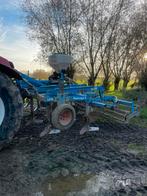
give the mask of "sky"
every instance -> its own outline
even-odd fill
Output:
[[[24,14],[21,8],[20,3],[21,5],[21,0],[0,0],[0,56],[4,57],[13,62],[16,69],[20,71],[28,71],[32,72],[37,69],[43,69],[48,70],[47,66],[42,65],[39,61],[36,61],[37,57],[37,53],[38,54],[40,49],[38,44],[33,41],[30,41],[28,37],[27,36],[27,27],[25,23],[24,16]]]

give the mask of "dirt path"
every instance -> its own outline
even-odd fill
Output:
[[[144,129],[130,125],[124,125],[117,123],[100,121],[93,125],[99,125],[100,129],[98,132],[88,132],[80,137],[79,131],[83,124],[79,119],[75,125],[71,130],[55,135],[46,135],[42,138],[38,137],[45,127],[46,123],[36,123],[25,126],[25,121],[23,127],[9,148],[0,152],[0,196],[39,196],[54,195],[58,196],[65,195],[112,195],[147,195],[147,129]],[[69,190],[59,191],[59,186],[55,186],[56,182],[63,181],[63,186],[67,187],[80,179],[82,175],[87,176],[78,181],[81,182],[81,189],[72,189],[69,194]],[[45,187],[51,184],[54,183],[54,190]],[[93,187],[93,183],[97,189],[89,188],[85,187]]]

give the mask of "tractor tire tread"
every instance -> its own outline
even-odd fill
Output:
[[[2,73],[0,73],[0,89],[6,89],[6,90],[9,94],[12,100],[11,102],[12,106],[10,110],[10,114],[11,112],[9,119],[10,122],[4,122],[2,126],[0,126],[0,131],[7,125],[5,124],[9,124],[8,133],[7,138],[3,140],[0,141],[0,150],[7,146],[12,140],[14,136],[19,129],[20,128],[21,120],[23,116],[23,101],[20,93],[18,88],[14,85],[12,81],[6,74]]]

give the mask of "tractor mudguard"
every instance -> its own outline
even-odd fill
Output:
[[[22,79],[22,78],[18,71],[14,68],[13,63],[4,58],[0,56],[0,72],[5,73],[7,75],[12,78],[18,79]]]

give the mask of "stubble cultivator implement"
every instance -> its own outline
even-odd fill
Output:
[[[19,130],[20,125],[23,114],[23,109],[30,108],[32,116],[36,110],[43,107],[47,109],[48,119],[50,124],[54,127],[61,130],[67,130],[75,123],[76,119],[76,114],[79,110],[83,112],[87,120],[86,129],[88,128],[89,116],[90,112],[95,110],[100,113],[96,114],[98,115],[102,113],[106,116],[110,116],[118,120],[125,122],[134,116],[138,115],[138,110],[133,101],[122,100],[118,99],[114,96],[109,96],[104,94],[104,86],[88,86],[84,84],[82,85],[77,84],[67,77],[65,73],[67,69],[72,62],[71,56],[63,54],[54,54],[49,57],[49,64],[55,71],[53,75],[49,77],[49,80],[37,80],[15,70],[13,64],[7,60],[0,56],[0,144],[9,143],[12,139],[15,134],[15,132]]]
[[[49,80],[36,80],[26,75],[21,73],[22,80],[17,81],[17,86],[18,84],[20,90],[26,92],[26,97],[31,98],[33,97],[37,99],[36,103],[38,103],[38,107],[41,106],[47,107],[50,121],[54,127],[63,130],[69,129],[73,125],[76,120],[76,109],[81,108],[88,120],[90,112],[96,110],[98,114],[102,113],[106,116],[110,116],[117,120],[124,122],[128,121],[131,118],[138,114],[138,110],[133,101],[129,101],[117,99],[117,97],[113,96],[109,96],[104,94],[104,86],[88,86],[84,84],[83,85],[77,84],[66,77],[65,72],[68,67],[72,62],[72,58],[68,55],[60,54],[54,54],[49,57],[49,62],[51,66],[55,71],[52,77],[49,78]]]

